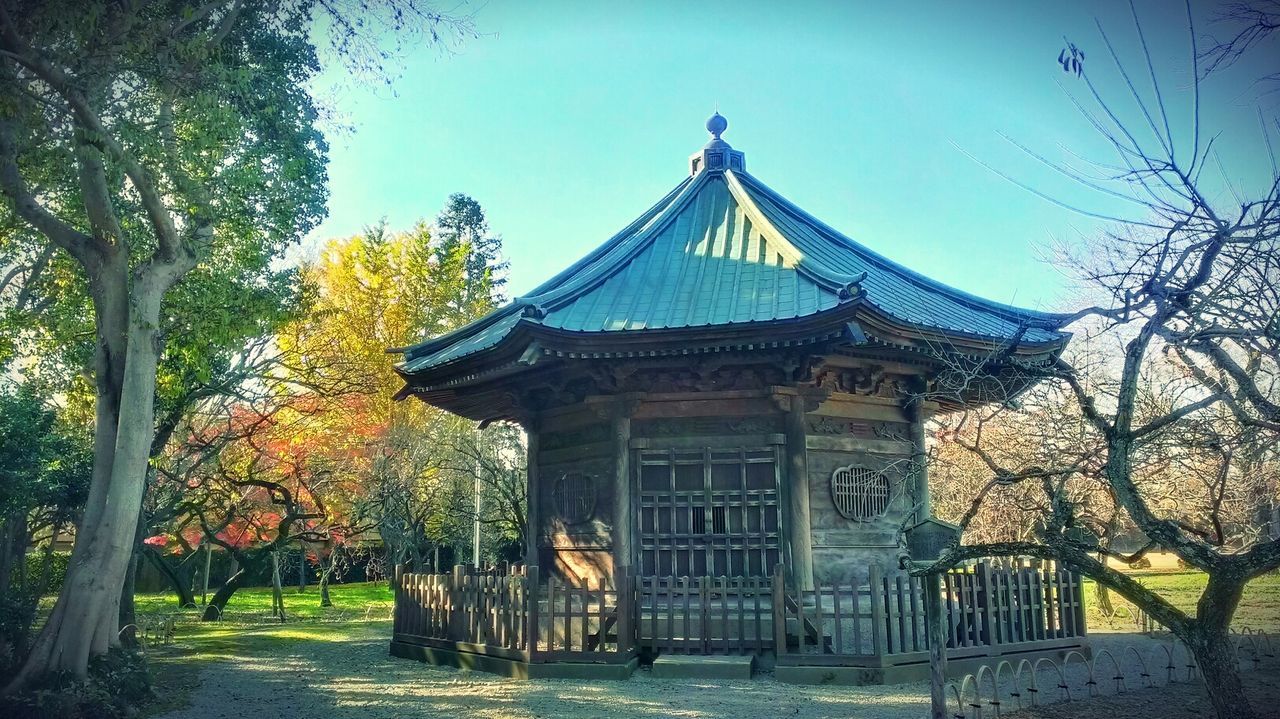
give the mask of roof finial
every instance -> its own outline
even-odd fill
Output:
[[[727,128],[727,120],[719,114],[718,110],[706,121],[706,128],[715,140],[719,140],[721,135]]]

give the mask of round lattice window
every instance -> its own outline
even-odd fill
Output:
[[[563,474],[553,486],[553,505],[559,517],[564,521],[571,524],[584,522],[590,519],[595,511],[596,499],[596,489],[593,477],[577,472]]]
[[[850,466],[836,469],[831,478],[831,495],[837,511],[846,518],[857,521],[863,521],[883,515],[887,510],[891,497],[891,487],[889,479],[883,472],[864,467]]]

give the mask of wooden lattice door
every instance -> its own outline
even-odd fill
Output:
[[[777,447],[638,450],[635,463],[639,476],[639,500],[638,535],[640,571],[648,576],[767,576],[780,558],[779,459]]]

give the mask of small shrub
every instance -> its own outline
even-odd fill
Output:
[[[17,663],[26,655],[39,598],[21,589],[13,589],[7,594],[0,597],[0,676],[10,675],[16,668]]]
[[[1151,561],[1148,557],[1144,556],[1128,564],[1129,568],[1135,570],[1146,569],[1150,569],[1152,565]]]
[[[56,551],[51,554],[48,576],[44,578],[46,594],[56,594],[60,592],[65,579],[70,557],[70,551]],[[43,550],[28,553],[25,558],[25,575],[29,584],[35,586],[42,581],[45,559]]]
[[[108,655],[91,660],[88,679],[80,682],[67,675],[52,675],[30,686],[18,694],[4,697],[9,719],[127,719],[136,715],[140,707],[152,698],[151,678],[143,654],[113,649]]]

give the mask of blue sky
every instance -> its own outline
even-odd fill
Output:
[[[446,53],[423,47],[405,57],[394,88],[349,88],[337,97],[337,109],[354,131],[332,138],[330,217],[303,245],[310,253],[327,238],[350,235],[383,217],[397,230],[434,216],[450,192],[469,193],[485,207],[493,230],[504,237],[511,295],[525,292],[611,236],[683,178],[687,157],[707,140],[703,122],[717,105],[730,124],[723,138],[745,153],[749,172],[797,204],[872,249],[946,283],[1000,301],[1041,308],[1063,308],[1068,279],[1042,259],[1048,246],[1097,234],[1099,222],[1054,206],[997,176],[966,153],[1066,201],[1102,211],[1128,210],[1045,170],[998,135],[1003,132],[1055,160],[1070,159],[1064,148],[1104,160],[1114,159],[1063,92],[1085,90],[1054,63],[1065,36],[1086,50],[1089,74],[1138,123],[1093,22],[1101,21],[1145,92],[1150,88],[1137,46],[1127,3],[851,3],[493,2],[471,7],[479,34]],[[1242,66],[1209,81],[1205,89],[1201,125],[1219,131],[1224,165],[1240,169],[1239,183],[1266,177],[1251,69]],[[1189,47],[1181,2],[1138,3],[1176,133],[1189,125]]]

